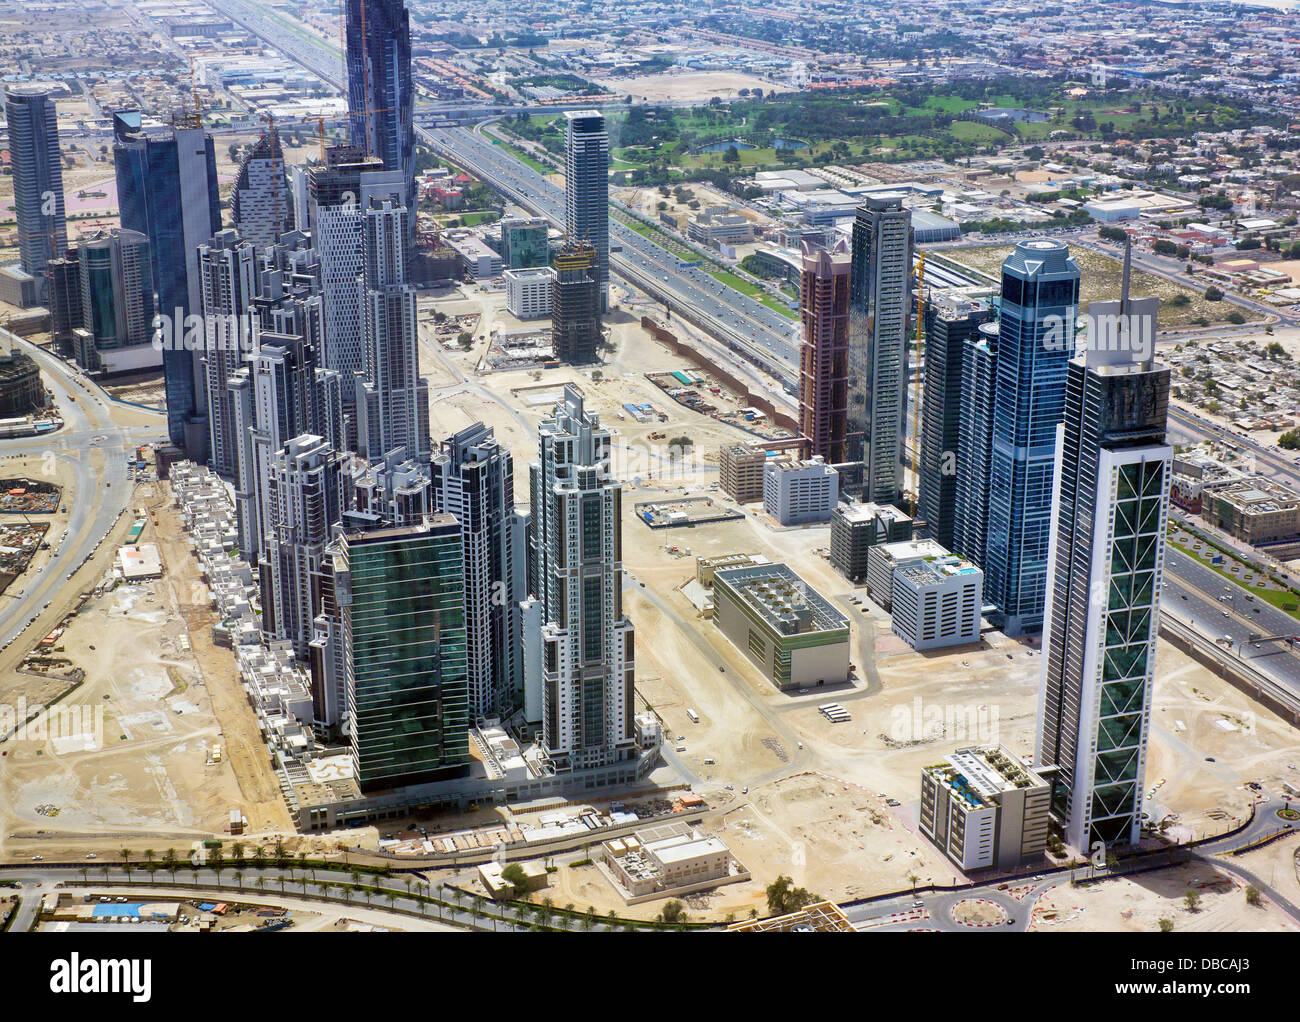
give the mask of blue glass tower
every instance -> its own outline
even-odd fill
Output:
[[[986,553],[984,563],[986,596],[1004,614],[1003,630],[1011,636],[1040,630],[1043,621],[1057,428],[1065,412],[1065,384],[1067,364],[1074,354],[1080,273],[1065,244],[1054,240],[1022,241],[1003,263],[997,353],[993,389]]]
[[[403,0],[346,0],[346,60],[347,64],[350,137],[353,144],[362,147],[367,155],[382,159],[385,170],[402,172],[406,187],[404,203],[408,209],[415,210],[414,86],[411,76],[411,46],[409,16]],[[410,227],[414,238],[414,219],[412,215]]]
[[[192,458],[206,460],[205,390],[199,375],[201,351],[189,350],[184,342],[186,317],[201,312],[198,248],[222,228],[213,139],[194,121],[178,120],[171,128],[144,132],[139,111],[117,113],[114,118],[114,161],[122,228],[142,233],[151,244],[158,313],[167,327],[163,334],[163,364],[170,440],[186,448]]]

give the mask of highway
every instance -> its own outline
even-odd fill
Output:
[[[682,266],[680,258],[616,219],[610,218],[611,269],[653,298],[668,304],[674,314],[684,316],[781,381],[789,393],[795,391],[799,323],[712,278],[702,267]],[[563,227],[564,199],[562,190],[483,135],[480,124],[476,129],[454,128],[416,129],[421,138],[434,149],[491,184],[518,205]]]
[[[33,356],[40,365],[45,386],[53,392],[65,424],[56,434],[0,440],[0,473],[10,471],[4,462],[13,457],[50,457],[71,468],[73,476],[73,492],[64,494],[67,530],[57,542],[53,557],[34,580],[23,574],[0,600],[0,645],[9,646],[49,605],[54,608],[51,616],[60,614],[76,595],[66,585],[68,578],[85,564],[126,509],[132,495],[124,462],[137,445],[166,439],[165,417],[159,411],[156,425],[122,426],[113,420],[111,398],[96,384],[88,381],[60,359],[31,343],[1,330],[7,342]],[[55,536],[65,516],[55,515],[52,523]],[[145,416],[152,414],[142,409],[138,413]]]

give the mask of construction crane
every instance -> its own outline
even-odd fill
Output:
[[[909,448],[913,472],[913,487],[909,494],[910,515],[914,520],[917,516],[921,471],[921,448],[920,423],[922,402],[921,365],[924,337],[924,325],[927,297],[925,286],[925,251],[918,250],[916,268],[916,283],[917,309],[916,313],[914,374],[910,447]]]

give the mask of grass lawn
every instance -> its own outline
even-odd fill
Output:
[[[1007,141],[1007,135],[990,125],[972,121],[955,121],[945,130],[956,140],[966,142],[979,142],[998,143]]]
[[[552,172],[552,168],[547,166],[523,150],[501,139],[497,136],[489,132],[489,136],[493,142],[522,162],[541,173],[548,174]]]

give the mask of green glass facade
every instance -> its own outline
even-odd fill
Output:
[[[353,755],[359,786],[365,792],[463,776],[468,764],[468,687],[463,592],[462,548],[459,526],[453,517],[439,514],[414,527],[348,534],[342,544],[346,567],[347,590],[343,613],[347,692]]]

